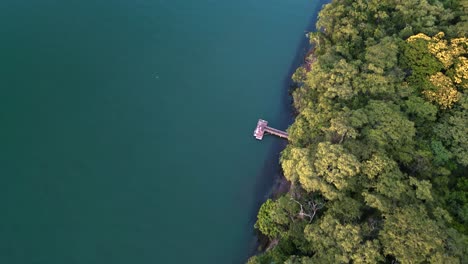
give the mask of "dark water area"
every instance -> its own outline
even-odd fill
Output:
[[[305,52],[305,33],[323,2],[304,0],[291,1],[269,0],[213,1],[161,0],[109,1],[7,0],[0,2],[0,118],[1,123],[0,182],[0,263],[48,263],[240,263],[246,260],[254,244],[253,222],[259,205],[267,196],[278,172],[278,154],[286,142],[270,136],[259,142],[251,136],[258,118],[267,119],[273,127],[285,129],[292,119],[287,91],[291,74]]]
[[[256,215],[261,205],[265,200],[282,194],[288,186],[285,181],[279,162],[281,151],[287,146],[287,141],[281,140],[275,140],[271,146],[263,165],[263,168],[257,179],[255,187],[257,194],[263,194],[256,197],[253,209],[251,213],[252,226],[256,220]],[[291,78],[296,69],[304,63],[304,59],[311,48],[308,38],[304,35],[303,41],[298,41],[295,55],[291,62],[287,73],[284,77],[282,83],[283,91],[280,97],[280,102],[278,106],[281,110],[277,119],[277,124],[281,129],[286,128],[293,123],[295,117],[294,112],[291,92],[294,90],[294,84]],[[316,31],[316,20],[320,8],[316,8],[311,10],[309,23],[303,32]],[[258,254],[258,249],[259,243],[258,238],[254,234],[250,255]],[[329,3],[329,1],[320,1],[319,7],[325,4]]]

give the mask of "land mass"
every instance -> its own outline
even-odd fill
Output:
[[[267,242],[259,254],[249,259],[248,263],[466,263],[468,259],[468,181],[466,177],[468,162],[468,57],[468,2],[464,0],[410,0],[358,1],[334,0],[320,11],[316,32],[307,34],[315,50],[307,55],[304,65],[298,68],[292,77],[297,86],[292,94],[297,116],[288,130],[289,142],[280,159],[285,178],[290,184],[287,192],[267,200],[260,208],[255,226]]]

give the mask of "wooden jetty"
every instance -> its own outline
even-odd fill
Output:
[[[288,139],[288,133],[268,126],[268,122],[264,120],[260,119],[259,118],[257,125],[256,130],[255,128],[254,134],[255,138],[259,140],[262,140],[265,133],[269,133],[270,134],[275,135],[282,138]]]

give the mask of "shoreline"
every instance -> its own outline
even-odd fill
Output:
[[[254,207],[251,214],[252,227],[256,221],[258,212],[261,205],[269,198],[276,198],[283,194],[288,192],[291,184],[284,176],[281,166],[279,162],[280,154],[289,143],[284,140],[279,140],[274,142],[265,161],[262,171],[257,179],[256,193],[261,194],[257,196]],[[286,88],[280,100],[280,119],[277,123],[279,128],[287,128],[294,122],[296,114],[293,105],[293,99],[291,93],[294,87],[294,83],[292,80],[292,76],[297,69],[306,65],[305,60],[313,50],[306,33],[316,31],[315,25],[318,15],[324,5],[331,1],[324,1],[320,7],[312,13],[309,23],[305,29],[303,38],[298,45],[294,56],[287,73],[283,79],[283,84],[282,86]],[[246,257],[245,262],[251,257],[265,251],[270,243],[270,241],[265,239],[258,231],[254,229],[252,241]]]
[[[265,195],[266,199],[276,199],[280,197],[280,196],[289,192],[291,187],[291,183],[285,177],[282,170],[281,166],[279,162],[281,151],[288,145],[287,140],[281,145],[280,150],[272,152],[275,162],[273,167],[276,169],[276,173],[274,173],[274,177],[273,182],[266,196]],[[249,258],[257,254],[262,253],[270,249],[272,245],[278,242],[277,240],[271,240],[259,232],[255,230],[257,240],[255,244],[256,246]],[[309,71],[314,61],[306,61],[310,57],[315,58],[314,55],[315,48],[309,44],[309,50],[303,55],[302,59],[303,63],[302,63],[295,69],[303,68]],[[294,120],[296,114],[291,101],[288,106],[290,107],[288,112]],[[291,79],[288,91],[288,98],[292,99],[291,93],[294,88],[293,86],[294,84]],[[270,176],[273,174],[265,174]],[[271,166],[272,163],[267,163]],[[259,209],[258,208],[256,212],[257,214]],[[264,201],[259,204],[263,204]]]

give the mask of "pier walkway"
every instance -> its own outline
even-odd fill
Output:
[[[256,139],[261,140],[263,139],[264,133],[268,133],[283,138],[288,139],[288,133],[268,126],[268,122],[264,120],[260,119],[259,118],[257,125],[257,126],[254,132],[254,137],[255,135]]]

